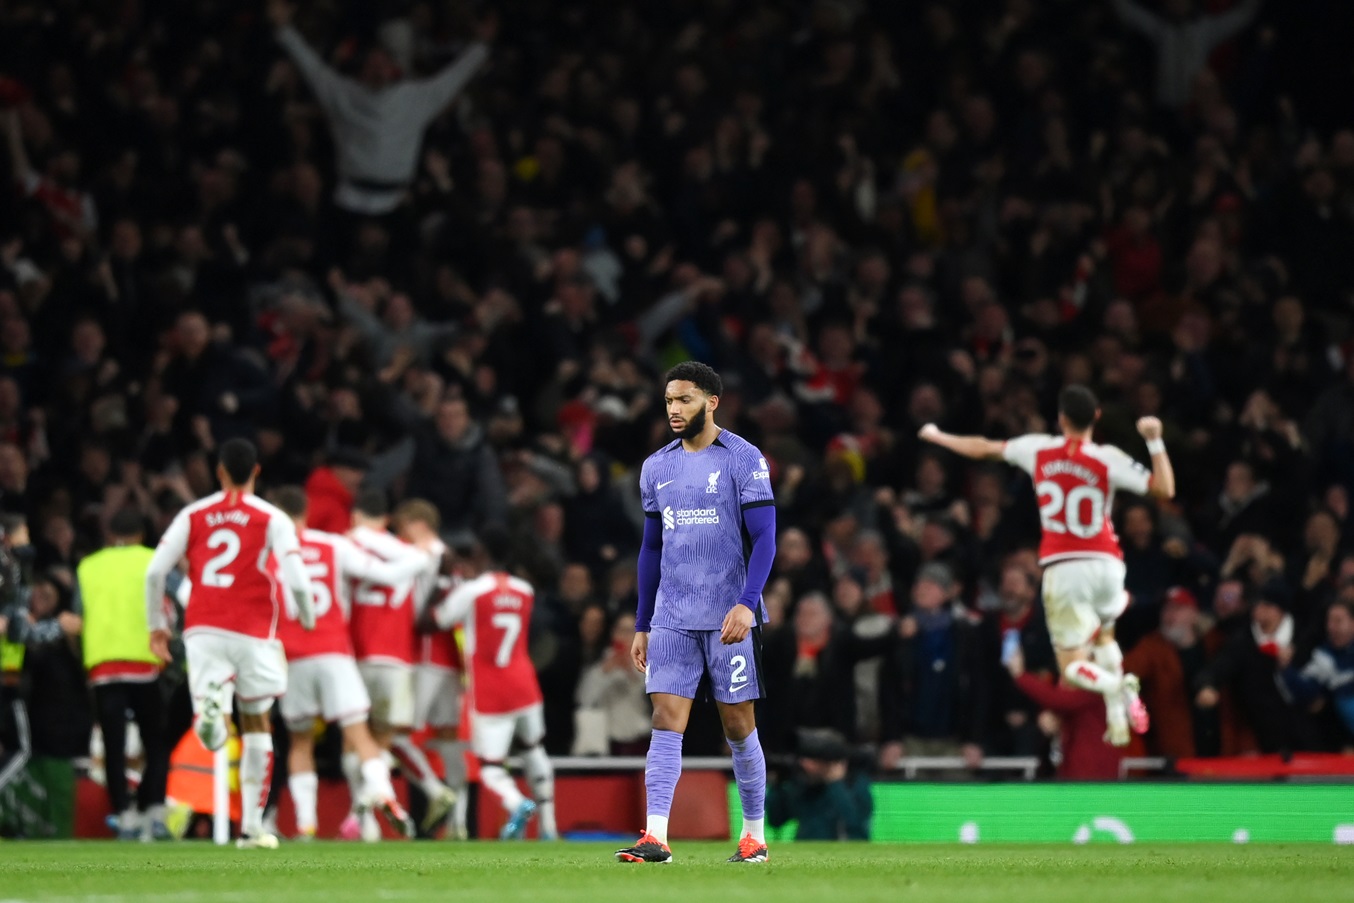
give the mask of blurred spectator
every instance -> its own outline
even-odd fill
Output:
[[[844,840],[869,840],[873,807],[868,770],[853,763],[851,749],[842,736],[829,728],[799,730],[796,741],[794,766],[769,783],[767,795],[767,820],[771,827],[778,828],[793,820],[797,824],[794,840],[811,841]]]
[[[577,700],[581,714],[591,711],[600,713],[602,723],[592,726],[609,740],[609,753],[616,756],[643,755],[647,750],[651,726],[651,707],[645,688],[645,675],[635,669],[630,654],[635,618],[630,614],[623,614],[614,619],[610,630],[611,644],[602,659],[584,669],[577,691]]]
[[[459,398],[450,398],[440,402],[433,420],[416,423],[407,490],[409,494],[428,499],[438,510],[442,518],[444,536],[455,538],[490,525],[503,525],[507,514],[501,473],[492,451],[485,441],[482,428],[471,419],[466,401]]]
[[[1000,608],[985,619],[983,642],[987,661],[1005,663],[1005,659],[1018,653],[1025,669],[1035,677],[1048,682],[1058,672],[1038,592],[1038,582],[1020,564],[1008,563],[1001,571],[998,593]],[[995,755],[1040,755],[1044,746],[1044,739],[1037,722],[1040,707],[1018,688],[1004,669],[993,675],[992,704],[996,719],[988,753]]]
[[[580,562],[592,570],[599,578],[605,570],[621,560],[630,558],[638,549],[635,528],[626,515],[621,501],[611,484],[612,476],[609,464],[602,455],[592,454],[580,461],[575,468],[576,493],[565,505],[565,521],[577,528],[566,532],[565,551],[570,561]]]
[[[1297,705],[1313,708],[1322,717],[1323,747],[1348,754],[1354,749],[1354,587],[1347,586],[1327,611],[1325,640],[1312,652],[1308,661],[1300,667],[1290,664],[1282,671],[1283,682]]]
[[[791,623],[770,631],[765,641],[764,660],[768,685],[786,688],[781,692],[767,695],[763,720],[767,749],[782,752],[792,751],[796,733],[802,728],[832,728],[845,738],[857,738],[857,708],[859,696],[855,685],[856,665],[863,659],[883,654],[889,643],[888,635],[863,636],[834,620],[832,605],[824,594],[815,591],[798,599]]]
[[[430,79],[398,81],[398,66],[387,50],[378,46],[369,50],[362,66],[360,82],[344,78],[324,63],[291,25],[293,10],[288,0],[268,0],[268,14],[279,39],[309,83],[329,119],[342,180],[334,198],[340,208],[357,214],[378,215],[393,211],[413,178],[424,130],[485,62],[489,51],[481,44],[472,45],[456,63]]]
[[[1196,720],[1194,687],[1207,663],[1201,635],[1198,603],[1193,593],[1181,587],[1173,587],[1166,594],[1161,609],[1160,628],[1139,641],[1125,656],[1124,671],[1138,676],[1141,682],[1141,695],[1151,715],[1150,730],[1142,739],[1147,755],[1177,758],[1192,757],[1201,749],[1216,749],[1217,741],[1208,728],[1216,728],[1216,719],[1209,713]]]
[[[1218,46],[1246,27],[1258,14],[1263,0],[1246,0],[1224,13],[1197,13],[1194,0],[1165,0],[1163,14],[1150,11],[1135,0],[1112,0],[1114,10],[1125,25],[1140,33],[1155,46],[1157,54],[1156,81],[1156,99],[1161,106],[1174,110],[1181,108],[1192,98],[1198,76],[1206,69],[1209,55]]]
[[[74,759],[87,755],[92,721],[79,654],[81,617],[70,610],[70,599],[58,583],[47,575],[38,575],[33,581],[24,611],[11,608],[6,627],[8,641],[24,646],[22,676],[33,755],[65,759]]]
[[[901,623],[901,636],[881,675],[881,768],[892,769],[904,753],[911,755],[961,756],[971,769],[981,763],[990,711],[990,690],[979,631],[954,601],[956,585],[952,574],[944,564],[932,563],[923,567],[912,590],[912,612]]]
[[[1251,603],[1250,629],[1237,632],[1220,648],[1196,680],[1196,705],[1206,709],[1218,705],[1220,688],[1233,689],[1244,717],[1254,733],[1261,751],[1268,753],[1285,752],[1312,747],[1313,738],[1308,721],[1292,708],[1280,688],[1279,674],[1293,659],[1294,622],[1290,613],[1291,593],[1281,581],[1273,580],[1254,593]]]

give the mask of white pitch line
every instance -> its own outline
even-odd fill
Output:
[[[36,896],[29,899],[0,899],[0,903],[143,903],[147,901],[184,901],[188,903],[256,903],[259,894],[253,892],[225,891],[211,893],[180,891],[182,892],[150,894],[140,893],[132,895],[116,894],[98,894],[71,896]],[[419,892],[384,889],[375,891],[365,889],[362,894],[364,899],[397,900],[416,899],[425,895]]]

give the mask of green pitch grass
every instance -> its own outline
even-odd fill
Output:
[[[378,846],[327,843],[287,844],[279,851],[239,851],[191,843],[152,846],[110,843],[0,843],[0,903],[268,903],[293,900],[332,903],[391,901],[587,901],[591,903],[690,903],[752,901],[834,903],[865,901],[940,903],[947,901],[1122,903],[1330,901],[1354,899],[1354,849],[1317,846],[1177,846],[995,847],[778,844],[768,865],[727,865],[732,844],[677,843],[672,865],[624,865],[612,861],[612,847],[592,844],[391,843]]]

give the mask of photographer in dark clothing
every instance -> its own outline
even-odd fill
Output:
[[[779,828],[790,821],[797,821],[796,840],[868,840],[873,808],[867,762],[856,762],[843,736],[834,729],[803,729],[798,733],[797,758],[786,763],[788,773],[769,784],[767,794],[767,820],[772,827]]]

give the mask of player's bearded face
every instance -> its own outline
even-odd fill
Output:
[[[690,418],[686,420],[684,426],[679,427],[675,421],[672,425],[674,430],[680,439],[689,440],[701,434],[707,424],[707,413],[706,408],[703,404]]]

